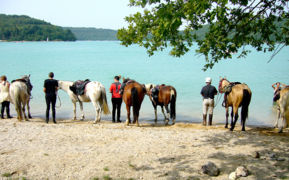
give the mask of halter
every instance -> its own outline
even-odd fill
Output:
[[[223,78],[222,78],[219,83],[218,89],[220,93],[224,93],[224,91],[222,89],[225,87],[222,87],[222,84],[224,80],[225,80],[229,82],[227,79]]]

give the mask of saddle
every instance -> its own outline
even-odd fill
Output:
[[[86,85],[91,81],[88,79],[85,80],[83,81],[84,80],[79,80],[74,82],[72,86],[69,87],[72,92],[76,95],[82,95],[84,94]]]
[[[165,86],[165,84],[160,84],[162,85],[157,85],[153,88],[151,90],[151,95],[154,101],[157,102],[158,102],[158,98],[159,92],[161,87]]]
[[[128,79],[122,83],[121,86],[120,90],[119,91],[120,94],[123,95],[124,89],[126,85],[132,83],[137,82],[134,80]]]
[[[227,87],[226,85],[223,89],[224,94],[225,93],[224,97],[224,101],[222,102],[222,106],[225,107],[227,103],[227,95],[231,92],[233,87],[236,85],[241,84],[240,82],[231,82]]]
[[[27,91],[30,96],[31,96],[31,92],[33,87],[29,79],[28,80],[23,78],[20,79],[12,80],[11,83],[16,82],[21,82],[25,83],[25,84],[27,87]]]

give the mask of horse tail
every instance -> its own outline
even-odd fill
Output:
[[[170,103],[170,117],[173,119],[177,118],[176,117],[176,94],[177,96],[176,91],[173,87],[170,91],[171,96],[170,100],[171,98]]]
[[[242,107],[241,114],[241,118],[244,120],[248,118],[248,110],[251,99],[251,91],[250,93],[248,89],[243,89],[243,96]]]
[[[23,117],[22,116],[21,99],[20,88],[16,86],[12,86],[12,88],[10,85],[10,94],[12,102],[15,106],[15,109],[17,113],[18,117],[19,118]]]
[[[135,115],[137,116],[139,108],[138,106],[139,106],[138,92],[136,88],[134,86],[131,90],[132,101],[133,111],[134,115]]]
[[[106,92],[104,87],[101,87],[101,97],[102,105],[103,113],[106,115],[110,114],[110,111],[108,106]]]

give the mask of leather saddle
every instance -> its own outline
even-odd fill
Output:
[[[79,80],[74,82],[72,86],[69,87],[72,92],[76,95],[83,95],[85,93],[85,89],[86,85],[91,81],[88,79],[84,80],[83,82],[83,80]]]

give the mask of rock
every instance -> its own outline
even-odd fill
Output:
[[[269,157],[271,160],[276,160],[277,159],[277,155],[275,153],[271,153],[270,152]]]
[[[232,180],[236,180],[237,179],[236,172],[231,172],[229,176],[229,179]]]
[[[257,151],[256,151],[252,153],[252,156],[255,158],[260,158],[260,153]]]
[[[239,177],[247,177],[249,175],[249,171],[243,166],[239,166],[240,167],[237,167],[236,171],[235,171],[237,179]]]
[[[207,162],[206,164],[201,167],[202,173],[206,174],[210,176],[218,176],[220,172],[219,168],[213,163],[211,162]]]
[[[280,157],[279,157],[275,160],[280,161],[285,161],[287,159]]]

